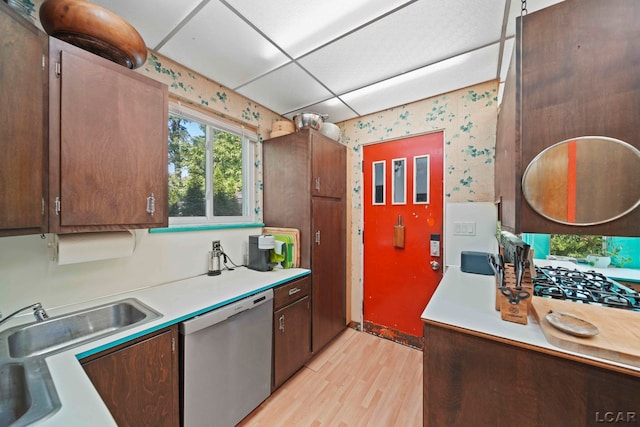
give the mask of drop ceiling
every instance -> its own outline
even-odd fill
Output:
[[[266,0],[95,0],[94,2],[120,15],[137,29],[149,48],[290,119],[297,112],[312,111],[328,115],[331,122],[339,122],[498,78],[504,81],[513,49],[516,19],[521,13],[521,0]],[[559,0],[530,0],[526,6],[529,13],[559,2]]]

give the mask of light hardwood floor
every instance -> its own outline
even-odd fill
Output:
[[[422,352],[372,335],[349,328],[342,333],[261,405],[238,425],[245,427],[263,427],[284,426],[301,427],[336,426],[340,427],[355,426],[422,426]]]

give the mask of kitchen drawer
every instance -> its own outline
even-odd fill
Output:
[[[285,306],[305,296],[309,295],[311,281],[310,276],[305,276],[305,277],[298,279],[275,288],[274,289],[274,310]]]

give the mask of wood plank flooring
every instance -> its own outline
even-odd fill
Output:
[[[367,333],[348,328],[312,359],[296,374],[238,425],[244,427],[263,427],[286,426],[303,427],[336,426],[340,427],[357,426],[403,426],[422,426],[422,352]]]

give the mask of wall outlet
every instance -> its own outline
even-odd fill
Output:
[[[221,244],[220,240],[213,240],[212,243],[212,249],[215,250],[220,250],[221,248]]]
[[[467,222],[457,221],[453,223],[454,229],[453,234],[459,236],[476,236],[476,222]]]

